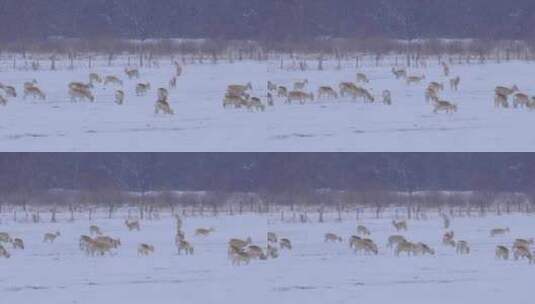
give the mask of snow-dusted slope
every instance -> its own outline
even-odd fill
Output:
[[[452,76],[460,75],[462,79],[459,92],[453,92],[447,87],[442,97],[458,104],[459,112],[452,115],[432,113],[432,107],[424,101],[424,88],[429,81],[442,81],[448,86],[447,79],[441,76],[441,67],[435,62],[430,62],[427,69],[412,69],[409,74],[427,74],[425,83],[409,87],[403,82],[393,79],[390,63],[376,68],[373,62],[366,62],[358,71],[367,73],[372,82],[368,86],[378,98],[384,88],[392,91],[394,105],[366,104],[345,99],[313,102],[305,105],[287,105],[281,100],[276,100],[276,106],[263,113],[252,113],[242,109],[222,109],[222,100],[227,84],[253,82],[254,95],[265,96],[267,80],[289,87],[295,80],[307,78],[310,82],[308,90],[316,92],[319,85],[329,85],[337,88],[340,81],[355,81],[356,70],[351,62],[346,62],[341,70],[334,69],[332,61],[325,63],[326,71],[313,70],[306,72],[279,70],[279,61],[263,62],[245,62],[186,65],[177,89],[171,92],[170,101],[177,115],[171,117],[155,116],[153,110],[156,88],[166,86],[174,70],[170,63],[162,64],[160,69],[141,69],[141,81],[151,81],[153,91],[146,97],[136,97],[134,91],[136,82],[125,80],[126,104],[121,107],[113,103],[114,88],[96,87],[96,103],[71,103],[67,95],[67,83],[71,81],[86,81],[89,70],[81,68],[54,72],[6,71],[0,72],[0,82],[17,86],[19,97],[10,101],[6,107],[0,107],[0,151],[293,151],[535,151],[535,136],[529,131],[535,127],[534,113],[523,109],[494,109],[493,104],[493,91],[496,85],[517,85],[527,94],[535,94],[532,88],[533,71],[531,64],[522,62],[495,63],[452,66]],[[22,83],[35,78],[48,96],[47,101],[22,100]],[[109,68],[103,63],[95,71],[105,75],[116,74],[124,78],[122,64]]]

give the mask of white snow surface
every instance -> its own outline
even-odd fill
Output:
[[[379,256],[353,254],[347,243],[347,238],[356,232],[356,221],[348,215],[340,222],[335,222],[335,214],[327,214],[325,223],[311,223],[305,224],[281,222],[276,215],[242,215],[210,217],[188,217],[184,219],[184,230],[195,247],[195,256],[178,256],[174,244],[174,218],[165,215],[158,221],[142,221],[142,231],[129,233],[123,223],[124,214],[108,220],[104,214],[92,222],[80,216],[71,224],[62,216],[58,223],[32,223],[14,222],[5,214],[0,229],[25,240],[26,250],[11,250],[11,259],[0,258],[0,303],[131,303],[284,303],[410,303],[414,304],[443,303],[530,303],[533,299],[532,288],[535,268],[526,261],[495,260],[494,247],[499,244],[510,246],[516,237],[532,237],[535,226],[533,217],[519,214],[453,219],[452,226],[457,238],[467,240],[473,249],[470,256],[457,256],[453,248],[441,245],[442,221],[437,215],[423,221],[409,221],[409,231],[403,234],[410,240],[426,242],[436,250],[436,256],[396,257],[385,245],[388,236],[396,233],[391,224],[392,216],[376,219],[370,215],[359,221],[371,230],[371,237],[379,246]],[[290,251],[283,251],[277,260],[254,261],[249,265],[233,266],[227,258],[227,242],[229,238],[251,236],[254,243],[264,246],[267,231],[273,231],[292,240],[294,249]],[[98,224],[105,234],[121,238],[123,245],[112,256],[88,257],[78,249],[78,239],[81,234],[88,234],[89,224]],[[157,250],[152,256],[142,257],[136,254],[136,246],[142,242],[153,244]],[[510,226],[510,235],[492,238],[488,236],[491,228]],[[214,227],[217,231],[209,237],[193,237],[193,231],[200,227]],[[343,243],[324,243],[323,235],[327,232],[336,233],[344,237]],[[52,244],[44,244],[42,239],[44,232],[61,231],[61,236]]]
[[[309,60],[311,70],[304,72],[279,68],[279,61],[244,61],[195,64],[187,64],[175,90],[170,91],[170,103],[176,112],[175,116],[154,115],[154,105],[157,87],[166,87],[174,72],[171,62],[160,62],[160,68],[142,68],[140,80],[127,80],[124,74],[124,61],[107,68],[104,61],[95,63],[93,70],[81,66],[71,70],[48,71],[10,70],[7,66],[0,71],[0,82],[17,87],[19,97],[10,100],[6,107],[0,106],[0,151],[126,151],[130,152],[187,151],[277,152],[288,151],[372,151],[441,151],[535,151],[535,133],[528,131],[535,127],[535,113],[524,109],[497,109],[493,107],[494,89],[497,85],[518,86],[522,92],[533,94],[534,69],[531,63],[514,61],[498,63],[452,65],[451,77],[458,75],[462,78],[459,92],[450,91],[447,79],[436,61],[429,61],[427,68],[408,69],[411,75],[426,74],[426,80],[420,85],[407,86],[404,81],[396,80],[391,72],[392,62],[383,62],[378,68],[369,58],[356,70],[354,62],[344,62],[341,70],[334,69],[335,62],[326,62],[324,71],[315,70],[317,62]],[[253,82],[253,94],[265,100],[267,80],[291,87],[294,81],[306,78],[311,82],[306,90],[316,93],[319,85],[328,85],[337,89],[341,81],[355,81],[357,71],[366,73],[371,81],[367,86],[379,101],[382,90],[392,90],[393,105],[369,104],[345,98],[289,105],[281,99],[276,99],[276,106],[263,113],[248,111],[244,109],[222,109],[222,99],[227,85]],[[113,102],[115,88],[98,86],[94,90],[96,102],[71,103],[67,94],[67,84],[71,81],[88,81],[88,74],[93,71],[105,75],[119,75],[125,82],[126,104],[120,107]],[[424,89],[430,81],[443,82],[446,88],[441,97],[458,104],[459,112],[454,114],[432,114],[432,107],[424,101]],[[35,78],[48,97],[43,101],[22,98],[22,84]],[[137,97],[134,90],[137,82],[151,81],[152,91],[146,97]]]

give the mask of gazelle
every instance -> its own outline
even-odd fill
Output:
[[[456,245],[456,253],[460,255],[468,255],[470,252],[470,248],[467,241],[461,240],[462,241],[458,241]]]
[[[495,254],[495,255],[497,259],[501,259],[508,260],[509,258],[509,250],[508,248],[504,246],[499,245],[496,247]]]
[[[16,98],[17,96],[16,89],[14,87],[10,86],[4,86],[3,89],[5,92],[7,97],[11,97]]]
[[[121,90],[117,90],[115,93],[115,103],[119,105],[122,105],[124,103],[125,95],[124,91]]]
[[[165,114],[170,115],[174,115],[175,113],[173,109],[171,107],[167,99],[168,98],[162,99],[159,98],[156,102],[155,107],[155,114],[159,114],[159,111],[161,111]]]
[[[133,221],[125,220],[125,222],[124,222],[129,231],[131,231],[135,230],[140,231],[140,225],[139,221],[135,220]]]
[[[511,95],[516,92],[519,91],[518,87],[515,85],[514,85],[510,88],[502,86],[498,86],[495,88],[495,92],[496,94],[508,96]]]
[[[69,89],[69,95],[71,99],[72,102],[87,100],[91,101],[89,102],[94,102],[95,99],[93,95],[90,90],[87,89],[82,87],[74,87]]]
[[[235,247],[241,249],[247,246],[252,243],[252,240],[249,236],[246,240],[236,239],[230,239],[228,243],[230,247]]]
[[[324,237],[324,242],[337,242],[335,241],[341,242],[343,241],[342,238],[333,233],[326,233]]]
[[[426,102],[430,102],[432,100],[438,100],[439,98],[438,94],[436,90],[430,87],[428,87],[425,92],[425,98]]]
[[[246,251],[251,258],[256,259],[260,259],[264,260],[267,259],[267,255],[266,255],[261,247],[254,245],[249,245]]]
[[[129,69],[125,68],[125,73],[129,79],[131,79],[136,78],[136,79],[140,77],[140,75],[139,70],[135,69]]]
[[[31,96],[35,99],[38,98],[42,100],[44,100],[46,99],[46,95],[41,91],[41,89],[36,86],[32,86],[32,87],[25,88],[24,92],[23,99],[25,99],[29,96]]]
[[[517,239],[514,241],[513,248],[521,246],[529,247],[534,244],[534,240],[532,239],[527,240],[525,239]]]
[[[154,253],[155,250],[153,245],[150,245],[148,244],[143,243],[139,245],[137,251],[138,255],[148,256],[149,255],[152,253]]]
[[[252,97],[247,103],[247,109],[251,111],[253,110],[265,112],[265,106],[262,102],[260,98],[256,97]]]
[[[351,235],[349,239],[349,247],[351,248],[355,248],[357,244],[358,241],[363,239],[360,237],[355,235]]]
[[[354,245],[354,249],[357,253],[362,251],[366,254],[373,254],[377,255],[378,253],[378,249],[375,243],[370,239],[357,239]]]
[[[107,243],[110,247],[114,248],[118,248],[121,244],[121,243],[120,239],[114,239],[108,236],[99,236],[94,239],[94,240],[100,242]]]
[[[104,242],[96,240],[90,239],[87,245],[86,246],[86,253],[91,255],[93,256],[96,254],[103,256],[107,253],[111,254],[111,250],[113,247],[108,242]]]
[[[519,106],[523,107],[527,107],[530,102],[530,97],[527,95],[523,93],[516,93],[513,98],[513,104],[514,108],[517,108]]]
[[[358,225],[357,230],[357,234],[364,236],[369,236],[371,234],[368,228],[362,225]]]
[[[223,102],[223,107],[226,108],[229,106],[233,106],[236,108],[240,108],[247,105],[250,97],[247,94],[243,95],[238,95],[227,92],[224,97]]]
[[[388,238],[387,246],[388,248],[392,248],[396,245],[402,242],[406,242],[407,241],[404,236],[398,235],[393,235]]]
[[[12,240],[9,234],[5,232],[0,232],[0,242],[10,243]]]
[[[431,82],[428,87],[429,88],[431,88],[437,92],[443,91],[444,89],[444,85],[441,83],[435,82]]]
[[[252,90],[252,85],[250,82],[245,85],[229,85],[227,88],[227,92],[236,95],[243,95],[246,91],[251,90]]]
[[[490,236],[492,237],[504,235],[510,232],[510,230],[507,226],[506,228],[496,228],[491,230],[490,232]]]
[[[57,237],[59,237],[61,235],[59,231],[55,233],[46,233],[43,238],[43,242],[48,242],[53,243]]]
[[[382,93],[383,103],[386,105],[391,105],[392,103],[392,98],[390,90],[384,90]]]
[[[392,224],[396,230],[397,231],[403,231],[401,230],[407,231],[407,225],[406,221],[401,221],[397,222],[394,220],[393,219]]]
[[[418,84],[425,79],[425,75],[421,75],[423,76],[410,76],[406,78],[407,85],[416,84]]]
[[[443,111],[447,113],[450,113],[457,112],[458,108],[457,104],[454,104],[448,101],[440,100],[436,100],[435,98],[434,104],[434,108],[433,112],[436,113],[440,112],[438,111]]]
[[[23,240],[19,238],[15,238],[13,241],[13,248],[15,249],[19,248],[17,249],[24,249],[24,244]]]
[[[10,254],[0,243],[0,257],[10,258]]]
[[[136,89],[135,89],[137,97],[138,96],[143,96],[151,89],[151,85],[148,81],[147,83],[140,83],[136,85]]]
[[[232,252],[231,256],[232,262],[233,265],[237,265],[239,266],[242,262],[246,264],[249,264],[251,259],[251,256],[247,252],[240,250],[235,252]]]
[[[88,251],[89,249],[89,244],[94,240],[89,236],[85,235],[81,235],[79,241],[79,246],[80,250],[84,250]]]
[[[307,93],[299,91],[292,91],[288,93],[288,96],[286,102],[288,103],[292,103],[292,101],[297,101],[302,104],[304,104],[307,100],[314,101],[314,95],[311,93]]]
[[[198,228],[197,230],[196,228],[195,235],[198,236],[207,236],[211,234],[211,233],[215,231],[215,229],[213,228]]]
[[[344,98],[345,94],[349,94],[353,95],[353,92],[357,90],[358,88],[354,83],[350,82],[343,82],[339,84],[340,95]]]
[[[420,242],[416,244],[416,252],[417,254],[426,255],[426,254],[433,255],[435,254],[435,251],[430,247],[426,244]]]
[[[494,106],[497,108],[501,108],[499,107],[505,108],[509,108],[508,98],[507,95],[499,94],[501,93],[496,93],[494,101]]]
[[[318,90],[318,100],[325,98],[332,98],[336,99],[338,98],[338,94],[332,87],[328,86],[321,86]]]
[[[418,254],[418,250],[417,245],[411,242],[407,241],[403,241],[398,243],[395,250],[395,255],[398,256],[402,253],[405,252],[410,256],[412,253],[412,255],[416,255]]]
[[[184,251],[186,255],[193,255],[194,251],[194,247],[187,241],[186,240],[182,240],[178,243],[177,247],[178,253],[180,256],[183,250]]]
[[[355,88],[357,89],[351,89],[350,92],[352,95],[353,99],[361,98],[364,99],[365,102],[374,102],[375,100],[375,99],[368,90],[365,89],[360,87]]]
[[[450,79],[450,86],[451,90],[457,91],[461,80],[460,76],[457,76],[457,77]]]
[[[104,85],[112,84],[113,85],[123,86],[123,82],[118,77],[110,75],[111,76],[106,76],[104,80]]]
[[[306,78],[305,80],[299,81],[294,82],[294,83],[293,87],[294,91],[299,91],[305,89],[308,83],[308,81]]]
[[[513,255],[516,261],[517,260],[520,258],[527,258],[530,263],[534,262],[533,261],[533,257],[531,252],[530,251],[529,247],[523,246],[519,246],[513,249]]]

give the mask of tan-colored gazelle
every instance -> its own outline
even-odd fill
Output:
[[[155,114],[159,114],[160,110],[161,111],[165,114],[170,115],[174,115],[175,113],[173,109],[171,107],[167,99],[167,98],[162,99],[160,98],[156,101],[155,106]]]
[[[440,100],[435,99],[433,105],[434,103],[434,108],[433,112],[436,113],[443,111],[447,113],[450,113],[457,112],[458,108],[457,104],[452,103],[448,101]]]
[[[58,231],[54,233],[46,233],[43,238],[43,242],[48,242],[53,243],[57,237],[59,237],[61,235],[59,231]]]
[[[138,255],[147,256],[154,252],[155,250],[153,245],[143,243],[139,245],[137,251]]]
[[[378,248],[374,241],[370,239],[366,239],[358,238],[359,239],[355,239],[353,246],[354,249],[356,253],[364,251],[363,252],[366,254],[372,254],[377,255],[378,253]]]
[[[72,102],[87,100],[91,101],[89,102],[94,102],[95,98],[91,91],[88,89],[81,87],[74,87],[69,89],[69,95],[71,99]]]
[[[143,96],[151,89],[151,85],[148,81],[147,83],[141,83],[137,84],[135,91],[137,96]]]
[[[215,231],[215,229],[211,227],[212,228],[199,228],[195,230],[195,235],[198,236],[207,236],[211,234],[211,233]]]
[[[123,82],[118,77],[111,75],[110,76],[106,76],[104,80],[104,85],[113,84],[111,85],[123,86]]]
[[[227,88],[227,92],[236,95],[243,95],[246,91],[251,90],[252,90],[252,85],[250,82],[245,85],[229,85]]]
[[[508,97],[507,95],[496,93],[494,100],[494,106],[497,108],[501,108],[499,107],[505,108],[509,108]]]
[[[46,95],[43,93],[41,89],[36,86],[30,86],[32,87],[25,88],[24,91],[23,99],[25,99],[29,96],[33,97],[35,99],[39,99],[44,100],[46,99]]]
[[[418,254],[418,250],[417,245],[411,242],[407,241],[403,241],[398,243],[395,250],[395,255],[398,256],[402,253],[404,252],[408,254],[406,255],[416,255]]]
[[[135,69],[131,69],[125,68],[125,73],[129,79],[131,79],[136,78],[136,79],[140,77],[140,75],[139,70]]]
[[[393,247],[398,245],[396,244],[400,244],[399,243],[407,241],[404,236],[398,235],[393,235],[388,238],[387,247],[390,248],[395,248]]]
[[[506,228],[496,228],[491,230],[490,232],[490,236],[492,237],[504,235],[510,232],[510,230],[507,226]]]
[[[329,99],[333,98],[336,99],[338,98],[338,94],[332,87],[328,86],[321,86],[318,90],[317,96],[318,94],[318,100],[325,99],[323,98]]]
[[[333,233],[326,233],[324,237],[324,242],[334,242],[339,241],[337,242],[342,242],[343,240],[342,238]]]
[[[533,257],[529,247],[521,245],[514,248],[513,249],[513,255],[515,260],[518,260],[519,258],[524,259],[522,258],[527,258],[530,263],[534,262],[533,261]]]
[[[514,85],[510,88],[502,86],[498,86],[495,88],[495,92],[496,94],[508,96],[511,95],[516,92],[519,91],[518,87],[515,85]]]
[[[297,101],[301,104],[307,103],[306,102],[307,100],[312,101],[314,101],[314,95],[311,93],[307,93],[299,91],[292,91],[288,93],[288,96],[286,100],[286,103],[292,103],[292,101]]]
[[[523,93],[515,93],[513,97],[513,104],[514,108],[521,107],[523,108],[528,106],[530,102],[530,97],[527,95]]]

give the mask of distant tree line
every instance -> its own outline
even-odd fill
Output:
[[[108,37],[145,39],[155,37],[163,38],[176,37],[190,38],[247,39],[270,41],[278,41],[314,38],[322,36],[339,37],[382,37],[408,39],[427,38],[533,39],[535,32],[535,2],[530,0],[351,0],[138,0],[4,0],[0,2],[0,41],[45,39],[51,37],[99,38]]]

